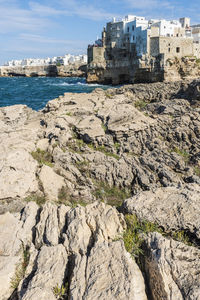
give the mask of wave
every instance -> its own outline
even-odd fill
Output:
[[[97,86],[98,87],[102,85],[98,84],[91,84],[79,82],[78,81],[77,85],[81,85],[89,87],[93,87]]]
[[[68,86],[77,85],[74,83],[65,83],[67,82],[59,83],[50,83],[49,81],[49,85],[56,86]]]

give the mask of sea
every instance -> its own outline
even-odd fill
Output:
[[[67,92],[78,93],[88,93],[92,92],[95,88],[101,88],[105,90],[112,86],[101,85],[97,84],[87,84],[85,78],[78,78],[72,77],[68,78],[54,77],[6,77],[0,77],[0,107],[8,106],[18,104],[23,104],[35,110],[41,110],[45,106],[48,101],[53,99]]]

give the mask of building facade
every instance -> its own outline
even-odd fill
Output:
[[[184,57],[193,57],[200,58],[200,25],[190,26],[190,18],[182,18],[178,20],[158,20],[152,19],[148,20],[143,17],[129,15],[119,21],[113,18],[112,22],[107,23],[102,33],[102,39],[93,45],[88,47],[88,75],[93,74],[91,77],[95,78],[94,74],[95,65],[98,70],[99,67],[99,74],[108,74],[106,75],[100,75],[103,77],[107,76],[106,82],[111,82],[120,83],[121,78],[131,82],[133,81],[134,74],[140,72],[137,70],[142,69],[148,71],[154,69],[155,72],[164,72],[165,66],[168,66],[168,60],[176,58],[180,59]],[[117,80],[115,72],[119,75]]]

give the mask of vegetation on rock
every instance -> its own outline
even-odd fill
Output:
[[[44,164],[50,167],[53,167],[52,156],[49,152],[45,151],[42,150],[38,148],[35,152],[31,152],[31,154],[35,160],[37,160],[40,165],[43,165]]]
[[[30,257],[29,248],[28,246],[24,246],[23,242],[22,244],[22,262],[17,265],[16,268],[14,277],[11,280],[11,288],[15,290],[16,289],[18,288],[20,281],[24,278],[27,266],[28,266],[29,261]]]

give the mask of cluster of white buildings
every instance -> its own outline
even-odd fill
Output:
[[[5,63],[4,66],[16,67],[19,66],[39,66],[56,65],[68,65],[76,63],[83,63],[87,64],[87,55],[77,55],[65,54],[67,55],[57,57],[40,59],[41,58],[33,58],[18,60],[12,60]]]
[[[141,17],[132,15],[129,15],[124,18],[120,20],[113,18],[112,22],[107,23],[106,27],[102,35],[102,40],[98,40],[95,42],[96,46],[104,46],[112,48],[121,48],[121,49],[129,47],[131,44],[134,45],[138,56],[141,56],[149,52],[150,42],[150,38],[156,37],[160,37],[173,38],[173,37],[186,38],[193,40],[194,43],[200,43],[200,24],[191,26],[190,23],[190,18],[181,18],[178,20],[173,20],[169,21],[164,19],[160,20],[153,19],[149,20],[145,19],[145,17]]]

